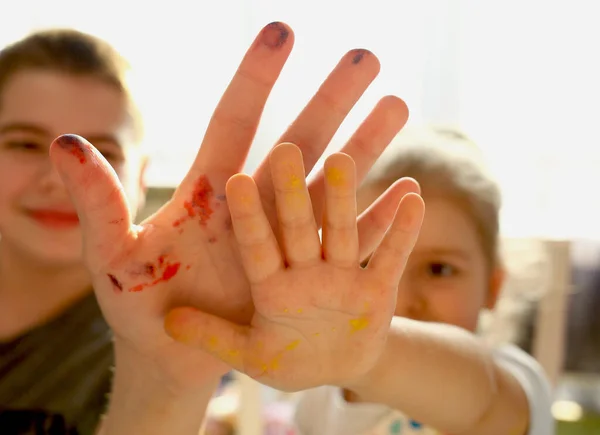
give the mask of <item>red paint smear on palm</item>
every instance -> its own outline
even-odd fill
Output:
[[[212,186],[206,175],[203,175],[198,178],[190,201],[185,201],[183,205],[188,215],[176,220],[173,224],[174,227],[179,227],[184,222],[189,219],[198,218],[201,225],[205,226],[210,218],[214,211],[211,207],[211,201],[214,196],[214,191]]]
[[[166,261],[166,256],[163,255],[158,258],[158,269],[163,273],[152,281],[148,283],[139,284],[129,289],[130,292],[138,292],[144,290],[145,288],[153,286],[161,282],[165,282],[169,280],[175,276],[180,269],[181,263],[178,262],[174,263],[170,263]],[[155,276],[156,268],[153,264],[149,263],[145,265],[145,267],[149,275],[153,277]]]

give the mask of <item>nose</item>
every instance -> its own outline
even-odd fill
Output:
[[[420,290],[418,284],[407,282],[403,279],[400,283],[398,290],[395,315],[421,321],[426,321],[428,317],[428,303],[422,292]]]
[[[66,192],[63,182],[58,172],[54,166],[48,158],[44,165],[40,169],[38,176],[38,182],[41,189],[47,193],[54,191]]]

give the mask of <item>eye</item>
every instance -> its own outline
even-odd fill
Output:
[[[427,265],[427,270],[429,275],[433,277],[439,278],[444,277],[450,277],[456,275],[458,271],[455,267],[447,263],[439,262],[432,262]]]
[[[6,148],[19,151],[34,152],[38,152],[42,151],[46,148],[36,142],[32,141],[11,141],[6,143]]]
[[[123,154],[117,151],[115,151],[109,148],[107,149],[97,148],[98,150],[104,157],[107,161],[112,163],[119,162],[123,160]]]

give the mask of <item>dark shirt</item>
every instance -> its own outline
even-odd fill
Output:
[[[0,342],[0,435],[43,434],[70,434],[90,435],[94,433],[100,418],[106,409],[111,382],[111,369],[114,359],[110,330],[103,318],[94,294],[92,292],[58,317],[8,342]]]

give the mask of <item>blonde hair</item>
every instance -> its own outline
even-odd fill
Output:
[[[498,184],[487,169],[481,151],[465,134],[453,128],[440,126],[417,128],[407,128],[398,135],[386,150],[365,181],[364,186],[387,187],[402,177],[411,177],[419,182],[424,199],[435,197],[442,197],[457,203],[472,220],[475,226],[490,270],[499,263],[499,213],[501,205],[501,196]]]
[[[39,70],[54,71],[75,76],[87,76],[95,78],[113,87],[123,94],[127,101],[135,135],[136,142],[141,142],[143,134],[143,125],[141,115],[127,83],[127,77],[130,67],[129,63],[109,44],[103,40],[88,34],[71,29],[54,29],[36,32],[0,50],[0,96],[10,79],[19,72],[27,70]]]

